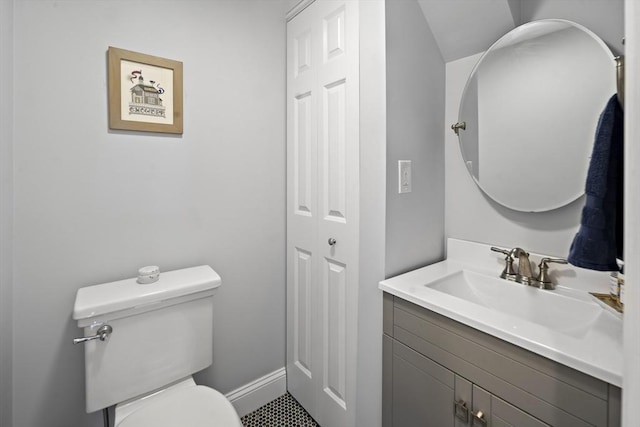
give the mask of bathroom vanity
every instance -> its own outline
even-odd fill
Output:
[[[608,273],[590,271],[567,265],[565,259],[527,253],[526,248],[502,248],[454,239],[447,239],[447,260],[379,282],[384,295],[383,373],[383,427],[543,427],[620,427],[623,354],[622,337],[622,315],[598,302],[590,293],[608,293]],[[582,196],[599,112],[616,91],[615,61],[611,50],[596,34],[576,23],[554,19],[531,22],[513,30],[488,49],[474,66],[462,94],[457,121],[450,126],[458,138],[461,162],[446,165],[456,169],[461,163],[490,202],[521,213],[546,212],[566,206]],[[464,221],[485,227],[482,217],[470,218],[464,209],[476,209],[471,203],[456,205],[457,193],[445,208],[459,215],[458,226]],[[452,195],[458,189],[448,185]],[[521,117],[527,118],[525,131]]]
[[[588,295],[588,291],[598,291],[607,284],[598,281],[604,274],[564,266],[551,272],[559,283],[556,290],[543,290],[499,279],[502,258],[492,253],[488,245],[448,239],[448,260],[380,282],[380,287],[384,292],[383,378],[383,426],[528,427],[554,426],[559,427],[620,427],[620,408],[622,373],[622,319],[602,306]]]

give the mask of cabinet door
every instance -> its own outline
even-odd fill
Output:
[[[393,427],[455,427],[453,406],[454,398],[455,376],[452,372],[401,344],[393,342],[393,357],[392,391],[393,407]]]
[[[477,386],[473,384],[473,405],[471,427],[550,427],[548,424],[544,423],[528,414]]]

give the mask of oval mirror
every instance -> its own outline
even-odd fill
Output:
[[[616,91],[615,60],[611,52],[601,39],[584,27],[566,20],[542,20],[528,23],[513,30],[492,45],[475,66],[466,84],[459,111],[459,123],[465,122],[465,129],[459,129],[459,143],[467,169],[481,189],[496,202],[514,210],[532,212],[548,211],[568,204],[580,197],[584,192],[585,181],[599,116],[609,99]]]

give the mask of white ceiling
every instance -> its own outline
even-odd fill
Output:
[[[435,38],[445,62],[448,62],[487,50],[492,44],[509,31],[519,25],[520,17],[520,0],[417,0],[420,6]]]

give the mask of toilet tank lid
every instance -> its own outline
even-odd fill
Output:
[[[135,278],[80,288],[77,292],[73,312],[73,320],[86,319],[105,314],[169,300],[175,298],[215,289],[221,284],[221,277],[208,265],[200,266],[160,273],[159,280],[151,284],[138,284]]]

